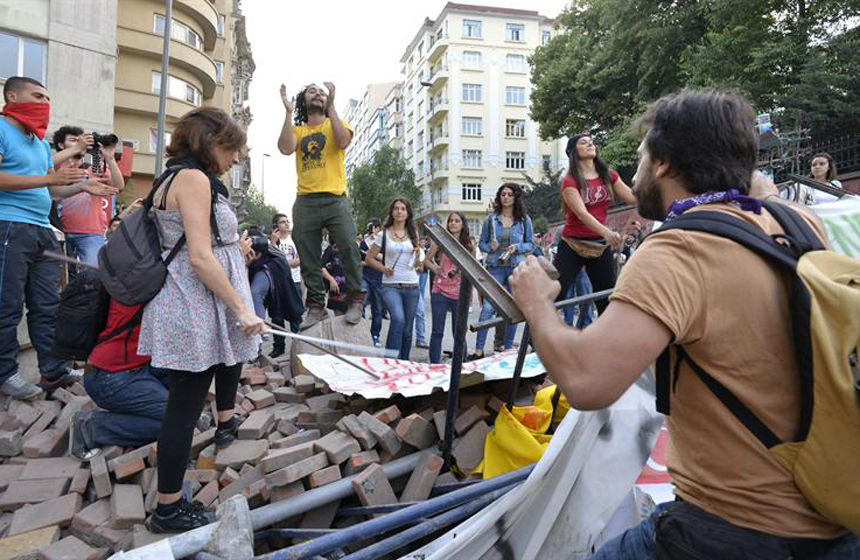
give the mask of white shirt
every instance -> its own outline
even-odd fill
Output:
[[[288,262],[294,260],[298,257],[297,249],[290,236],[285,239],[278,238],[278,242],[277,246],[287,257]],[[295,283],[301,282],[300,266],[291,267],[291,272],[292,278]]]
[[[413,284],[417,285],[419,281],[418,274],[415,269],[416,264],[424,260],[424,251],[420,250],[417,258],[413,258],[413,244],[409,238],[403,241],[395,241],[390,234],[383,231],[374,239],[373,244],[381,250],[383,238],[385,234],[385,254],[383,258],[384,266],[393,268],[394,272],[391,276],[383,275],[382,284]]]

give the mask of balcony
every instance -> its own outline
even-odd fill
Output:
[[[432,61],[438,58],[447,50],[448,44],[448,37],[447,33],[442,35],[434,38],[434,41],[430,47],[428,54],[428,60]]]
[[[447,132],[443,132],[443,133],[430,139],[428,147],[428,153],[431,153],[447,147],[449,144],[449,138]]]
[[[159,98],[158,94],[116,87],[115,92],[114,106],[117,111],[134,114],[149,115],[158,115],[158,106]],[[170,118],[178,120],[183,115],[196,107],[192,104],[176,98],[166,97],[166,115]]]
[[[431,88],[435,88],[443,83],[447,80],[449,76],[448,69],[447,65],[440,65],[435,68],[430,77]]]
[[[431,106],[431,120],[434,119],[440,115],[446,114],[449,110],[449,104],[448,99],[442,99],[432,105]]]
[[[217,23],[218,15],[212,3],[207,0],[176,0],[174,5],[183,12],[191,17],[203,28],[204,34],[203,40],[204,44],[204,48],[208,51],[214,49],[215,43],[217,36]]]
[[[170,48],[170,60],[171,64],[189,71],[199,80],[203,97],[208,98],[213,97],[216,86],[216,70],[214,61],[206,54],[184,43],[171,39]],[[127,52],[135,53],[159,60],[162,58],[163,37],[154,33],[146,32],[121,26],[117,28],[117,43],[120,50]]]

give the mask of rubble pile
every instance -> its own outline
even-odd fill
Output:
[[[215,507],[237,493],[244,495],[252,509],[271,502],[277,502],[353,475],[354,499],[342,501],[344,506],[377,505],[427,500],[434,486],[458,481],[451,472],[440,475],[443,463],[438,444],[443,437],[447,395],[440,392],[427,397],[370,401],[329,391],[328,386],[308,374],[292,375],[288,360],[264,362],[263,367],[244,367],[235,412],[243,417],[235,442],[220,450],[214,445],[215,423],[214,384],[194,437],[184,488],[185,495],[207,507]],[[112,552],[139,547],[165,537],[149,533],[142,524],[157,502],[157,451],[155,443],[135,449],[106,448],[87,465],[68,455],[68,431],[73,413],[96,408],[80,383],[53,392],[49,399],[30,403],[7,400],[0,418],[0,559],[22,557],[49,559],[71,558],[102,559]],[[461,472],[469,472],[481,462],[485,437],[509,387],[509,382],[498,382],[462,391],[454,428],[457,439],[452,454]],[[276,527],[323,529],[350,525],[365,518],[337,517],[340,500],[280,523]],[[412,475],[389,481],[379,465],[424,450]],[[292,541],[274,538],[256,544],[257,553],[290,545]],[[524,381],[523,397],[532,395],[533,384]]]

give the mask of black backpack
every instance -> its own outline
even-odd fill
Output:
[[[99,339],[99,335],[105,327],[108,313],[109,297],[102,285],[98,272],[83,267],[69,283],[61,294],[59,307],[54,334],[53,354],[58,358],[65,360],[86,360]]]
[[[116,231],[112,233],[98,255],[101,282],[109,295],[118,302],[128,306],[148,303],[161,290],[167,275],[167,268],[186,241],[184,233],[165,258],[161,257],[161,241],[152,211],[156,191],[165,183],[159,207],[163,209],[169,189],[178,172],[191,166],[176,166],[167,169],[154,183],[149,194],[140,207],[126,216],[121,222]],[[217,226],[214,210],[218,195],[213,187],[210,213],[212,230],[219,245],[223,245]]]

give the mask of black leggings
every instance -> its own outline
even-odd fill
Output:
[[[584,258],[577,254],[565,241],[561,240],[558,246],[558,252],[555,264],[560,274],[561,291],[556,301],[565,299],[568,289],[575,279],[581,268],[585,266],[587,274],[592,285],[593,293],[615,287],[616,275],[616,266],[613,252],[610,247],[605,250],[602,255],[596,258]],[[608,297],[595,301],[599,315],[603,313],[609,303]]]
[[[202,372],[193,372],[174,370],[168,370],[169,382],[169,393],[166,411],[159,436],[157,446],[158,491],[164,495],[181,491],[186,468],[189,460],[193,431],[204,408],[206,396],[214,375],[217,411],[234,410],[237,390],[242,367],[240,363],[229,367],[219,363]]]

